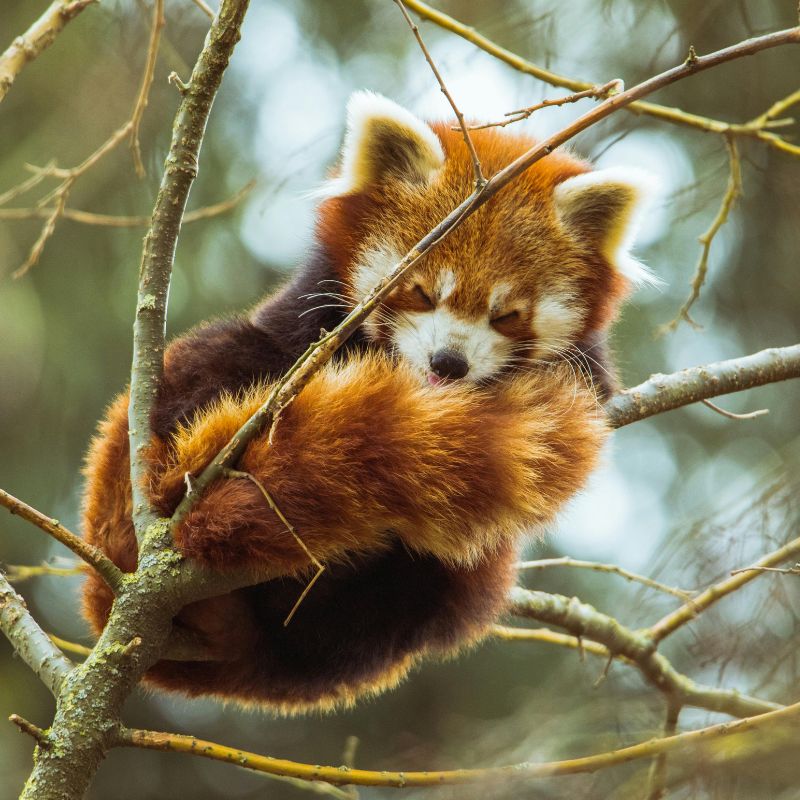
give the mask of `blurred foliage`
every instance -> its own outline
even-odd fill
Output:
[[[448,112],[393,2],[288,0],[278,4],[253,3],[243,39],[214,110],[190,207],[222,201],[255,175],[258,187],[234,213],[185,226],[179,243],[168,326],[174,334],[204,318],[250,305],[282,279],[310,242],[313,204],[301,194],[316,185],[336,153],[347,93],[369,87],[423,111]],[[616,664],[599,688],[592,688],[603,664],[547,645],[491,642],[452,663],[427,665],[396,692],[332,717],[283,720],[208,703],[138,694],[129,704],[126,720],[132,725],[189,732],[251,750],[318,763],[339,763],[347,735],[361,737],[357,765],[418,769],[558,758],[598,751],[652,736],[661,728],[662,702],[631,670]],[[675,315],[698,255],[697,237],[715,215],[728,176],[722,138],[622,113],[577,139],[574,149],[608,163],[634,163],[659,172],[669,193],[646,227],[643,257],[668,284],[662,292],[646,291],[629,307],[615,339],[625,383],[639,382],[649,374],[799,341],[800,160],[743,140],[744,197],[712,246],[709,283],[693,313],[706,327],[655,339],[655,328]],[[797,534],[798,383],[772,386],[720,401],[733,411],[770,406],[768,418],[733,423],[702,407],[679,410],[618,432],[605,469],[547,542],[531,549],[539,556],[561,554],[612,561],[681,586],[701,587]],[[62,219],[36,268],[17,282],[9,274],[24,261],[43,224],[37,220],[0,223],[0,486],[77,528],[82,452],[104,407],[127,380],[136,279],[143,229],[93,228]],[[441,7],[521,55],[574,77],[603,81],[619,76],[629,85],[683,59],[692,43],[700,53],[797,22],[796,3],[785,0],[718,2],[607,0],[452,2]],[[150,3],[105,0],[72,22],[49,51],[25,69],[0,107],[0,193],[28,176],[23,164],[74,166],[128,119],[138,85],[148,33]],[[788,702],[797,683],[798,581],[793,576],[764,576],[668,642],[665,652],[693,677]],[[186,78],[209,22],[190,0],[168,0],[165,38],[141,135],[148,177],[137,181],[124,144],[77,182],[69,206],[109,214],[150,214],[178,97],[165,78],[173,70]],[[224,766],[176,756],[114,751],[100,772],[91,797],[299,797],[299,790]],[[796,48],[763,53],[669,87],[655,101],[731,121],[745,121],[797,88],[799,56]],[[451,35],[425,24],[422,31],[464,111],[485,119],[561,92],[513,72]],[[795,798],[796,767],[791,758],[757,756],[725,765],[673,764],[674,797]],[[647,594],[612,576],[560,570],[527,576],[531,586],[581,597],[632,626],[647,624],[674,606],[669,598]],[[402,796],[595,798],[642,797],[647,765],[635,764],[603,774],[545,781],[530,787],[463,788]],[[74,640],[88,641],[77,603],[78,578],[42,577],[20,587],[44,627]],[[2,640],[0,647],[0,708],[46,726],[53,701]],[[62,554],[39,531],[7,515],[0,517],[0,561],[29,564]],[[0,727],[0,797],[14,797],[30,767],[30,743],[9,725]],[[26,28],[46,6],[46,1],[0,4],[1,46]],[[581,108],[536,114],[531,131],[555,130]],[[685,711],[683,724],[701,724],[715,715]],[[392,790],[364,790],[362,798],[392,797]],[[28,206],[42,195],[35,192],[9,204]]]

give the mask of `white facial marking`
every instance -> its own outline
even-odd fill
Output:
[[[365,296],[385,277],[389,274],[402,258],[401,254],[386,244],[365,251],[358,261],[353,272],[353,282],[352,299],[355,304]],[[372,336],[377,335],[379,327],[379,320],[374,312],[364,323],[365,328]]]
[[[450,296],[454,290],[456,285],[456,280],[455,275],[452,270],[443,270],[437,278],[435,285],[436,298],[438,302],[442,302]]]
[[[489,325],[488,318],[475,321],[460,319],[444,308],[438,308],[432,311],[405,313],[397,317],[393,339],[399,353],[425,376],[430,372],[430,360],[433,354],[442,349],[452,350],[462,355],[468,362],[469,370],[465,380],[475,382],[491,377],[503,367],[512,353],[513,346],[510,340],[497,332]]]
[[[535,349],[537,356],[545,356],[562,349],[573,341],[580,328],[584,318],[585,310],[577,301],[574,295],[567,293],[555,293],[543,296],[535,306],[532,324],[533,330],[537,338]]]
[[[490,294],[489,303],[489,308],[490,312],[497,313],[504,310],[504,305],[513,291],[513,287],[509,284],[504,282],[500,282],[494,286]]]

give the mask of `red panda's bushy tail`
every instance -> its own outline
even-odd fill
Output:
[[[311,553],[324,562],[382,548],[391,536],[399,537],[410,550],[434,555],[450,564],[469,564],[510,536],[550,520],[565,500],[581,487],[595,463],[606,432],[590,392],[577,385],[571,372],[559,369],[517,376],[498,386],[478,388],[455,384],[443,387],[425,387],[410,371],[379,356],[368,356],[322,370],[282,414],[270,446],[265,432],[250,444],[237,466],[262,483]],[[290,572],[308,567],[308,557],[253,482],[226,478],[209,487],[178,531],[178,546],[187,555],[220,567],[262,563]],[[174,436],[169,462],[153,483],[154,495],[163,512],[170,512],[183,493],[185,473],[197,474],[267,397],[270,387],[261,386],[242,398],[224,397]]]

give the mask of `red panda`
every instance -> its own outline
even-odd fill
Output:
[[[345,705],[394,685],[426,655],[446,656],[481,638],[503,609],[522,533],[541,529],[586,481],[607,433],[596,398],[612,386],[602,342],[623,298],[647,273],[626,252],[647,186],[640,174],[598,170],[562,151],[542,160],[463,223],[407,278],[282,414],[270,444],[265,435],[252,441],[237,466],[263,483],[308,550],[327,567],[288,625],[282,623],[311,576],[309,558],[251,481],[226,479],[213,484],[174,534],[180,552],[216,568],[266,565],[284,577],[190,605],[174,621],[206,644],[207,661],[160,661],[147,674],[149,684],[191,695],[212,695],[290,713]],[[383,97],[364,92],[352,96],[339,172],[323,189],[313,254],[288,285],[244,316],[203,324],[171,343],[152,419],[150,494],[160,514],[170,515],[185,492],[184,475],[198,473],[264,399],[271,385],[325,329],[331,330],[362,295],[471,190],[472,168],[461,134],[444,124],[429,125]],[[137,557],[128,473],[127,395],[113,402],[87,455],[83,534],[126,571],[135,570]],[[531,146],[529,138],[489,129],[472,134],[484,168],[492,174]],[[83,611],[96,633],[106,624],[113,596],[99,577],[90,576],[84,586]],[[586,355],[598,384],[595,391],[565,362]]]

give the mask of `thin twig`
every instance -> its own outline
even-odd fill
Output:
[[[402,0],[393,0],[398,6],[417,41],[439,85],[441,91],[445,96],[455,115],[471,158],[475,180],[474,186],[476,191],[480,191],[487,182],[482,170],[481,164],[463,115],[455,102],[446,85],[422,38],[418,27],[408,13]]]
[[[215,15],[213,10],[202,0],[192,0],[196,6],[202,10],[212,21]]]
[[[52,633],[48,632],[47,634],[51,641],[62,651],[76,655],[87,657],[91,652],[91,648],[84,645],[61,638]]]
[[[8,202],[38,186],[42,181],[48,177],[56,166],[56,160],[51,160],[48,164],[41,168],[33,168],[27,165],[34,173],[31,177],[1,194],[0,195],[0,206],[4,205]]]
[[[706,406],[722,416],[734,420],[742,421],[752,419],[769,414],[769,409],[760,409],[745,413],[736,413],[728,411],[711,402],[710,400],[705,399],[700,401]]]
[[[800,562],[794,566],[787,568],[780,568],[760,566],[754,566],[732,570],[730,574],[735,575],[754,571],[761,572],[771,572],[780,574],[795,575],[800,575]]]
[[[104,214],[69,208],[65,208],[60,215],[62,219],[88,225],[119,228],[144,227],[150,224],[151,218],[147,216],[129,216]],[[235,208],[252,190],[256,184],[256,180],[252,180],[228,199],[186,213],[182,224],[187,224],[221,215]],[[50,213],[48,208],[0,208],[0,220],[47,219]]]
[[[584,569],[617,575],[629,581],[638,583],[658,591],[686,600],[691,598],[693,591],[680,589],[663,584],[648,577],[631,572],[613,564],[607,564],[574,559],[568,556],[563,557],[526,561],[517,564],[517,568],[521,570],[534,570],[543,569],[555,566],[567,566],[580,569]]]
[[[543,68],[502,47],[465,24],[419,0],[404,0],[407,6],[421,17],[458,36],[521,73],[530,75],[551,85],[578,92],[592,88],[593,82],[573,79]],[[745,123],[737,124],[689,113],[681,109],[645,101],[637,101],[626,106],[626,110],[635,114],[644,114],[670,123],[719,134],[755,138],[774,148],[794,156],[800,156],[800,146],[792,144],[769,130],[769,118],[765,120],[763,114]],[[781,106],[789,97],[773,105],[778,107],[781,114]]]
[[[28,580],[32,578],[46,575],[51,576],[66,577],[86,574],[86,564],[77,564],[71,567],[56,567],[46,563],[38,565],[8,565],[5,569],[6,576],[9,581],[13,583],[19,583]]]
[[[153,81],[158,54],[161,32],[165,24],[164,7],[164,0],[154,0],[153,9],[153,18],[144,72],[131,119],[130,145],[136,173],[139,178],[145,177],[145,169],[142,162],[139,135],[139,129],[144,112],[148,104],[150,89]]]
[[[147,97],[152,82],[151,61],[155,56],[149,51],[139,90],[131,118],[119,128],[85,160],[74,168],[64,169],[53,166],[36,171],[60,179],[61,183],[38,201],[37,208],[41,208],[52,202],[44,225],[25,262],[11,274],[16,279],[23,277],[31,268],[37,264],[47,242],[55,231],[56,224],[63,214],[69,194],[75,182],[131,134],[147,103]],[[31,183],[29,180],[5,193],[7,195],[19,191],[21,186]],[[154,30],[151,36],[151,46],[159,44]],[[154,19],[154,29],[158,23],[158,19]]]
[[[496,624],[491,627],[491,634],[502,641],[521,642],[540,642],[553,644],[604,658],[608,658],[611,654],[607,647],[596,642],[573,635],[560,633],[547,628],[538,628],[537,629],[512,627]],[[615,653],[613,657],[631,663],[626,657]]]
[[[117,592],[123,579],[123,574],[109,558],[97,548],[89,544],[64,527],[58,520],[46,516],[37,510],[6,492],[0,488],[0,505],[41,529],[69,549],[82,560],[95,569],[113,591]]]
[[[727,186],[717,213],[710,226],[698,239],[701,245],[701,253],[691,283],[690,295],[681,307],[674,319],[659,329],[659,333],[673,332],[683,320],[696,329],[702,328],[690,315],[690,310],[699,297],[706,280],[708,271],[708,263],[711,245],[718,232],[727,221],[732,209],[742,192],[741,164],[736,141],[732,136],[726,136],[725,140],[729,158],[729,174]]]
[[[0,102],[4,99],[16,78],[25,66],[37,57],[54,42],[65,25],[96,0],[55,0],[41,16],[21,35],[15,38],[11,45],[0,55]]]
[[[317,569],[317,571],[306,586],[283,622],[283,627],[287,627],[300,605],[326,568],[310,551],[296,531],[294,527],[285,516],[275,502],[271,495],[260,481],[252,474],[244,471],[227,469],[224,476],[234,479],[246,479],[252,482],[261,492],[270,508],[276,515],[301,548],[311,562]]]
[[[118,733],[117,745],[183,753],[236,764],[248,769],[313,781],[325,781],[335,785],[375,786],[405,788],[468,784],[504,779],[511,780],[595,772],[638,759],[691,748],[700,756],[709,755],[703,745],[737,734],[749,732],[763,732],[785,721],[795,721],[800,713],[800,703],[762,714],[661,738],[652,739],[642,743],[595,755],[553,762],[537,763],[525,762],[508,766],[423,772],[384,770],[376,771],[307,764],[255,754],[189,736],[160,732],[126,729]]]
[[[45,731],[19,715],[15,714],[11,714],[8,719],[23,733],[30,736],[42,747],[49,747],[50,743]]]
[[[664,617],[648,629],[648,635],[657,643],[696,617],[719,600],[737,590],[760,575],[763,571],[800,554],[800,538],[796,538],[780,548],[766,555],[755,564],[743,570],[734,570],[729,577],[704,590],[683,606]]]
[[[614,79],[601,86],[597,86],[559,98],[547,99],[531,106],[504,114],[506,119],[498,121],[469,126],[469,130],[481,130],[494,127],[505,127],[511,124],[528,119],[537,111],[549,107],[554,107],[574,103],[582,99],[589,98],[603,100],[612,94],[618,93],[624,89],[624,83],[619,79]]]
[[[649,779],[649,788],[647,800],[662,800],[666,795],[666,782],[667,752],[662,752],[655,757],[652,764]],[[668,702],[663,732],[665,738],[676,735],[679,716],[682,708],[680,703]]]

